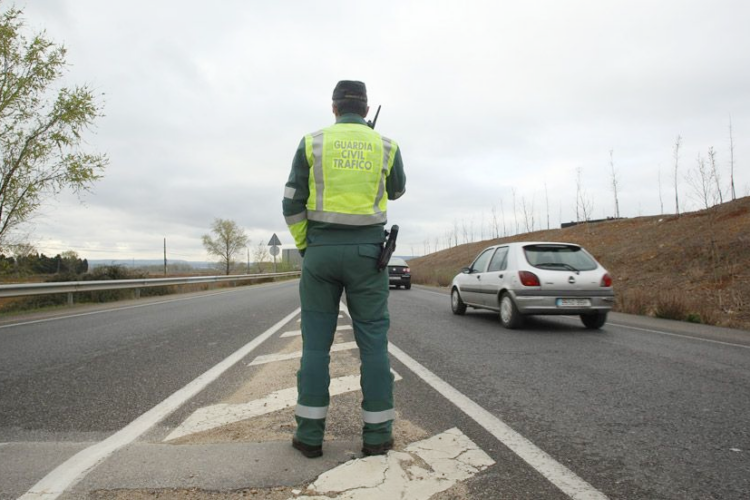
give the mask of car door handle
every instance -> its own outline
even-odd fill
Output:
[[[501,280],[503,278],[503,274],[501,274],[498,276]]]
[[[478,275],[476,276],[477,280],[481,280],[481,275]]]

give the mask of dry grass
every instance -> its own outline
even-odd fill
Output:
[[[750,213],[750,196],[706,210],[684,214],[633,218],[580,225],[568,228],[534,232],[501,239],[470,243],[411,260],[412,280],[416,283],[444,286],[485,247],[502,242],[530,240],[571,242],[582,245],[598,259],[613,275],[617,298],[616,311],[746,329],[750,329]]]

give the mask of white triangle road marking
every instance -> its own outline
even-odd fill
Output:
[[[318,494],[322,496],[304,496],[309,500],[320,500],[329,499],[332,493],[337,500],[361,500],[377,498],[407,498],[411,500],[427,500],[437,493],[447,490],[458,482],[467,480],[496,462],[457,428],[453,428],[433,437],[408,445],[403,452],[390,451],[386,456],[373,456],[352,460],[320,475],[316,481],[308,487],[308,494]],[[423,468],[416,459],[426,462],[428,468]]]
[[[279,337],[284,338],[297,336],[301,336],[301,330],[292,330],[284,333]],[[351,330],[353,329],[351,325],[338,325],[336,329],[336,332],[341,331]]]
[[[291,352],[293,353],[262,355],[257,357],[246,366],[251,366],[265,364],[273,362],[289,360],[301,358],[302,354],[302,351]],[[331,346],[330,352],[337,352],[355,349],[358,347],[356,342],[345,342],[343,343],[335,344]]]
[[[218,404],[201,408],[197,410],[192,414],[179,426],[172,431],[163,441],[168,441],[192,434],[216,428],[225,425],[292,407],[296,404],[297,396],[297,387],[292,387],[274,392],[265,397],[247,403],[235,404]],[[342,377],[331,379],[329,389],[330,396],[337,395],[360,390],[360,375],[350,375]],[[403,379],[395,371],[391,370],[394,376],[394,381]]]

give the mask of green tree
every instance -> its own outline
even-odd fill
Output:
[[[0,159],[0,247],[7,243],[12,230],[27,220],[45,200],[68,188],[78,192],[89,189],[108,163],[106,155],[87,152],[82,149],[82,134],[102,113],[89,86],[53,88],[65,71],[65,48],[48,40],[43,32],[28,38],[23,34],[24,26],[22,11],[11,7],[0,14]]]
[[[243,229],[238,226],[236,222],[217,218],[212,224],[211,229],[213,236],[207,234],[202,237],[203,244],[209,254],[218,257],[220,266],[228,276],[235,264],[235,257],[247,246],[249,241]]]

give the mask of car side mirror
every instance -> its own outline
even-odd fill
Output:
[[[469,267],[464,267],[461,269],[461,273],[466,274],[471,274],[471,268]]]

